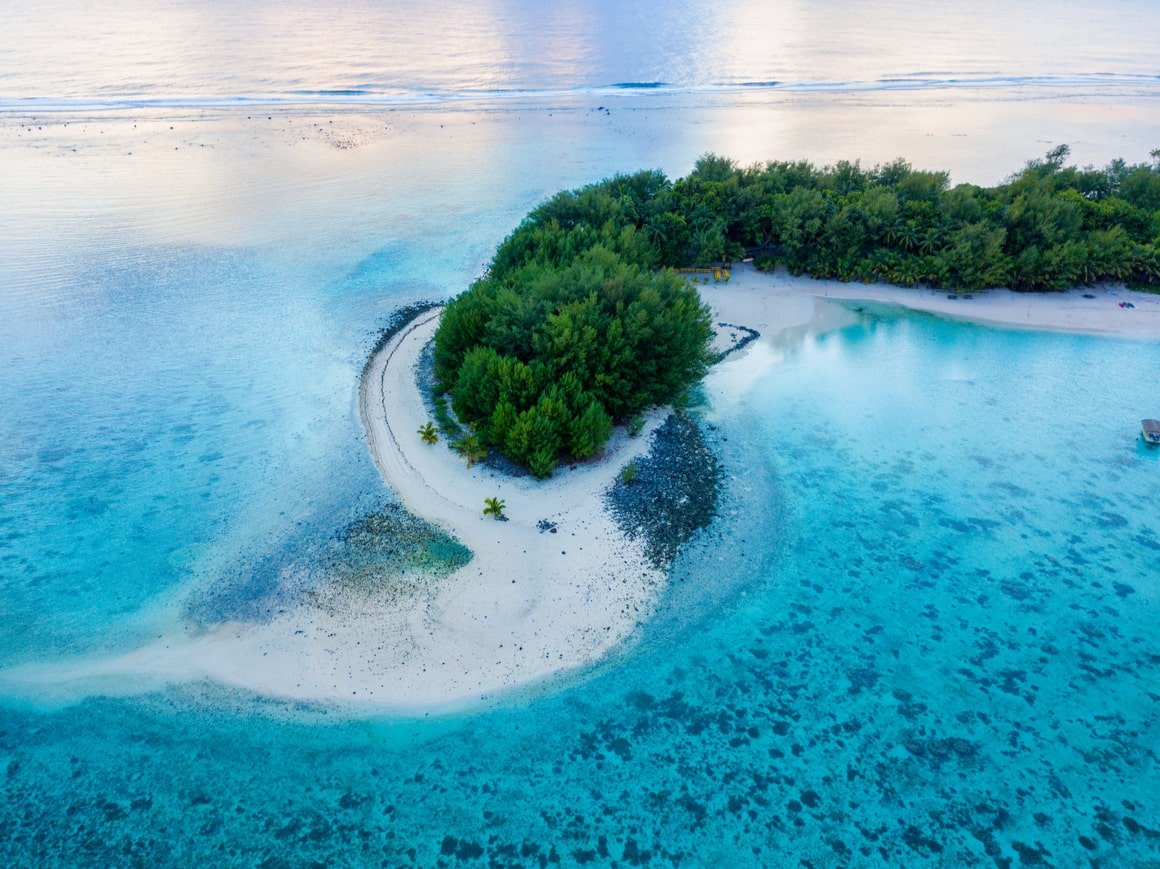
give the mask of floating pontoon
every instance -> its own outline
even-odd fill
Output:
[[[1144,419],[1141,424],[1143,437],[1148,444],[1156,445],[1160,445],[1160,421],[1153,419]]]

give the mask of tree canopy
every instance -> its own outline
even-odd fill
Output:
[[[709,360],[707,348],[712,333],[709,314],[693,288],[675,272],[642,266],[601,241],[563,253],[573,229],[529,233],[521,237],[534,240],[522,251],[515,251],[512,237],[500,250],[514,265],[497,269],[447,306],[436,335],[435,360],[438,383],[450,392],[456,415],[487,443],[542,477],[550,474],[562,453],[581,460],[599,453],[611,433],[614,419],[622,419],[648,406],[668,403],[704,373]]]
[[[998,186],[985,188],[970,184],[950,185],[948,173],[917,170],[902,160],[870,168],[849,161],[818,169],[808,162],[774,162],[743,168],[714,154],[701,158],[690,175],[667,186],[643,208],[642,231],[657,247],[659,264],[673,266],[711,263],[753,254],[761,267],[785,266],[791,273],[843,280],[877,281],[970,291],[1005,285],[1017,290],[1058,290],[1105,280],[1122,280],[1139,286],[1160,286],[1160,156],[1150,164],[1130,165],[1119,159],[1102,168],[1066,166],[1068,148],[1060,145]]]
[[[564,455],[581,459],[599,453],[616,422],[652,405],[668,403],[703,375],[709,360],[710,319],[695,290],[671,268],[724,263],[752,254],[761,268],[783,266],[796,275],[970,290],[1007,285],[1017,290],[1056,290],[1103,280],[1122,280],[1141,286],[1160,287],[1160,163],[1130,165],[1118,159],[1103,168],[1067,166],[1068,148],[1061,145],[994,188],[950,183],[948,173],[918,170],[901,160],[869,168],[845,161],[821,169],[807,162],[772,162],[745,167],[713,154],[700,157],[690,175],[672,182],[658,170],[619,175],[576,190],[561,192],[532,211],[499,247],[485,276],[446,307],[435,339],[435,363],[439,389],[449,392],[456,414],[487,444],[544,477]]]

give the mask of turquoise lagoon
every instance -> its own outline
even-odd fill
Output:
[[[221,690],[187,687],[126,702],[92,698],[54,711],[10,705],[3,713],[5,863],[309,865],[547,865],[554,862],[632,865],[1024,865],[1154,865],[1160,844],[1154,795],[1157,779],[1160,529],[1151,510],[1160,457],[1135,437],[1139,405],[1158,398],[1153,377],[1160,346],[1087,337],[994,330],[883,309],[862,312],[857,323],[775,351],[764,345],[734,364],[757,378],[745,389],[711,379],[705,422],[728,472],[718,521],[678,558],[672,593],[637,645],[570,688],[516,699],[506,707],[435,720],[327,720],[323,712],[252,703]]]
[[[1157,6],[1149,2],[978,4],[948,20],[945,5],[801,3],[457,4],[424,16],[413,3],[287,4],[275,15],[260,4],[131,5],[116,10],[60,0],[6,4],[0,18],[0,381],[0,668],[129,650],[179,625],[262,618],[298,602],[342,527],[392,500],[369,461],[355,407],[358,374],[379,331],[401,306],[463,289],[525,211],[558,189],[650,165],[681,175],[708,149],[741,159],[908,159],[984,184],[1064,141],[1081,163],[1144,159],[1155,144]],[[1139,443],[1138,419],[1160,412],[1160,344],[985,328],[868,307],[843,326],[753,348],[709,379],[701,418],[727,480],[717,519],[681,553],[659,610],[630,649],[566,683],[453,716],[347,718],[196,683],[126,699],[0,688],[0,863],[7,866],[932,865],[1160,866],[1160,692],[1158,452]]]

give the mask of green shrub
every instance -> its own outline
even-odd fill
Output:
[[[631,483],[637,478],[639,470],[636,460],[632,460],[621,469],[619,476],[620,481],[625,484]]]
[[[599,246],[580,252],[567,265],[547,267],[533,258],[508,275],[493,273],[447,306],[444,316],[454,325],[444,337],[442,324],[435,337],[441,383],[450,384],[451,403],[458,417],[469,424],[479,438],[542,477],[550,473],[562,453],[580,459],[598,454],[611,434],[613,417],[631,415],[648,406],[668,403],[703,375],[709,361],[710,315],[688,283],[670,271],[655,272],[625,261],[614,251]],[[468,347],[463,337],[470,332],[480,342]]]

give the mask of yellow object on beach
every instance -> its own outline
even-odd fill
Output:
[[[719,266],[713,267],[685,267],[676,269],[677,272],[683,274],[697,274],[712,275],[715,281],[729,280],[730,274],[728,268]]]

